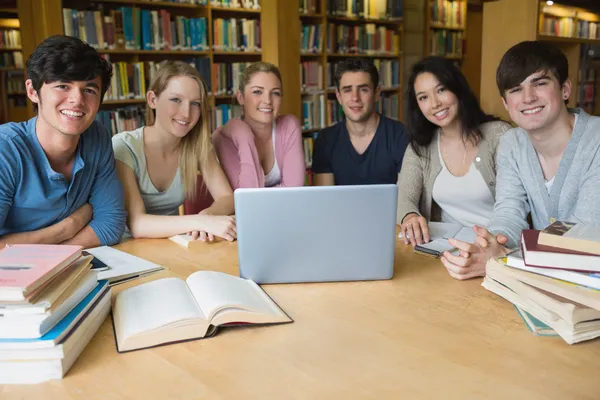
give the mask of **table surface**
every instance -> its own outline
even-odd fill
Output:
[[[508,398],[533,399],[600,399],[600,340],[568,346],[561,338],[535,336],[529,332],[510,303],[481,287],[481,279],[460,282],[450,277],[438,260],[413,254],[410,247],[397,240],[394,279],[385,281],[268,285],[262,287],[296,322],[284,325],[222,329],[215,337],[121,354],[116,352],[111,317],[106,320],[64,379],[36,385],[0,385],[0,399],[131,399],[136,398],[167,399],[240,399],[247,398],[276,399],[433,398],[456,399]],[[114,287],[113,296],[125,288],[168,276],[186,277],[197,270],[215,270],[238,275],[237,243],[217,242],[190,251],[166,240],[143,239],[120,244],[117,248],[167,267],[166,271]]]

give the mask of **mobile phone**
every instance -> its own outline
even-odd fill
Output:
[[[98,272],[98,271],[102,271],[110,269],[110,267],[104,263],[104,262],[97,258],[92,256],[91,266],[91,270]],[[90,253],[84,251],[82,254],[88,256],[86,255],[91,255]]]

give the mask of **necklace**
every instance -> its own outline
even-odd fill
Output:
[[[443,158],[449,171],[454,175],[455,175],[452,171],[453,167],[452,169],[449,162],[448,154],[447,156],[446,146],[442,144],[443,145],[441,145]],[[464,166],[466,162],[467,154],[467,147],[465,143],[464,145],[464,151],[462,163],[461,162],[460,167]],[[440,139],[440,143],[443,136],[443,131],[441,131]]]

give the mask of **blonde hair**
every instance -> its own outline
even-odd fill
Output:
[[[238,88],[241,93],[243,93],[245,88],[249,83],[251,79],[255,74],[260,72],[271,73],[275,75],[281,84],[282,80],[280,71],[278,67],[271,63],[260,61],[262,62],[256,62],[246,67],[244,71]]]
[[[209,119],[208,96],[205,83],[198,70],[185,62],[168,60],[161,63],[153,78],[149,88],[158,97],[166,88],[172,78],[183,76],[193,79],[198,83],[200,90],[200,116],[198,121],[186,136],[181,139],[180,146],[181,153],[179,161],[186,198],[192,199],[196,196],[197,172],[199,166],[202,173],[206,172],[208,156],[212,149],[209,128]],[[154,125],[156,118],[156,111],[146,104],[146,126]]]

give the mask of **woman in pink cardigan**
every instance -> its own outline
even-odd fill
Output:
[[[280,187],[302,186],[304,184],[305,168],[301,129],[298,119],[292,115],[279,115],[282,98],[282,87],[280,70],[272,64],[264,62],[257,62],[247,67],[241,79],[239,89],[236,95],[239,103],[243,108],[242,119],[232,119],[213,133],[212,140],[219,160],[233,189],[241,188]]]

